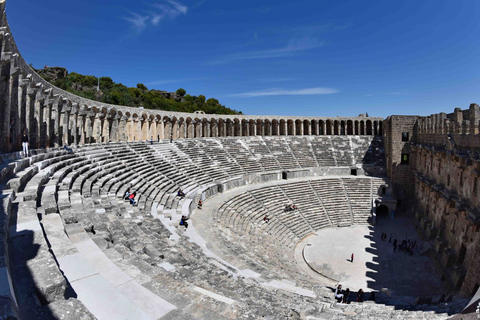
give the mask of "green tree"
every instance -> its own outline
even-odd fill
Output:
[[[186,92],[186,90],[182,88],[180,88],[176,90],[176,94],[182,97],[185,96]]]
[[[143,84],[141,83],[138,83],[137,86],[138,89],[146,91],[149,89]]]

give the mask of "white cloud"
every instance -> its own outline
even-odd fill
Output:
[[[167,84],[185,82],[200,81],[209,79],[206,77],[202,77],[200,78],[192,78],[180,79],[162,80],[153,81],[146,84],[148,86],[154,86]]]
[[[320,87],[316,87],[314,88],[310,88],[293,90],[275,89],[270,89],[258,91],[247,92],[236,94],[229,95],[235,97],[249,97],[270,96],[293,95],[320,95],[337,93],[340,91],[334,88]]]
[[[147,10],[146,14],[142,15],[137,13],[132,12],[131,17],[127,18],[122,18],[130,22],[133,27],[139,32],[143,31],[146,27],[150,25],[155,26],[159,25],[164,18],[168,18],[172,20],[183,14],[187,14],[188,8],[178,2],[171,0],[165,0],[161,3],[157,3],[150,5],[154,9]]]
[[[145,29],[147,20],[149,19],[149,16],[148,15],[144,16],[141,15],[136,13],[131,13],[132,17],[128,18],[123,18],[126,20],[131,23],[134,28],[138,30],[136,31],[141,31]]]
[[[275,49],[254,51],[234,54],[226,56],[218,60],[212,62],[211,64],[219,64],[228,63],[240,60],[259,59],[274,58],[278,58],[292,56],[297,55],[305,51],[316,48],[323,47],[326,43],[318,40],[316,37],[305,37],[303,38],[290,40],[286,46]]]

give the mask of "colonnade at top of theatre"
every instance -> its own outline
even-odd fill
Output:
[[[114,108],[79,105],[59,96],[49,96],[50,90],[22,90],[20,85],[18,95],[18,125],[28,132],[31,144],[36,148],[62,145],[63,143],[74,144],[103,143],[111,141],[132,141],[166,139],[212,137],[245,136],[316,135],[382,135],[382,118],[329,118],[307,119],[291,118],[287,119],[271,118],[256,118],[245,116],[229,116],[167,112],[124,107]]]

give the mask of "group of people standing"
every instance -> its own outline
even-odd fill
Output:
[[[411,255],[413,255],[414,248],[418,247],[417,246],[416,240],[413,241],[407,238],[406,238],[400,242],[395,238],[394,240],[392,234],[388,237],[386,232],[382,232],[381,236],[381,240],[386,242],[388,238],[388,243],[392,243],[392,238],[393,240],[393,252],[396,253],[397,249],[397,247],[399,251],[403,251]]]

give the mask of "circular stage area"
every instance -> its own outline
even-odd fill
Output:
[[[400,242],[405,239],[421,242],[408,219],[402,218],[384,218],[375,226],[357,226],[341,228],[330,228],[317,231],[314,236],[309,237],[305,240],[307,243],[303,250],[303,256],[306,263],[317,273],[341,283],[344,289],[349,288],[354,292],[361,288],[366,292],[374,290],[379,291],[384,287],[394,294],[401,296],[413,296],[442,294],[446,291],[428,255],[421,256],[415,248],[412,256],[405,251],[394,250],[393,243],[395,238]],[[384,232],[388,233],[386,241],[381,241],[381,236]],[[352,252],[355,256],[352,263],[351,259]],[[392,242],[388,242],[392,234]]]

